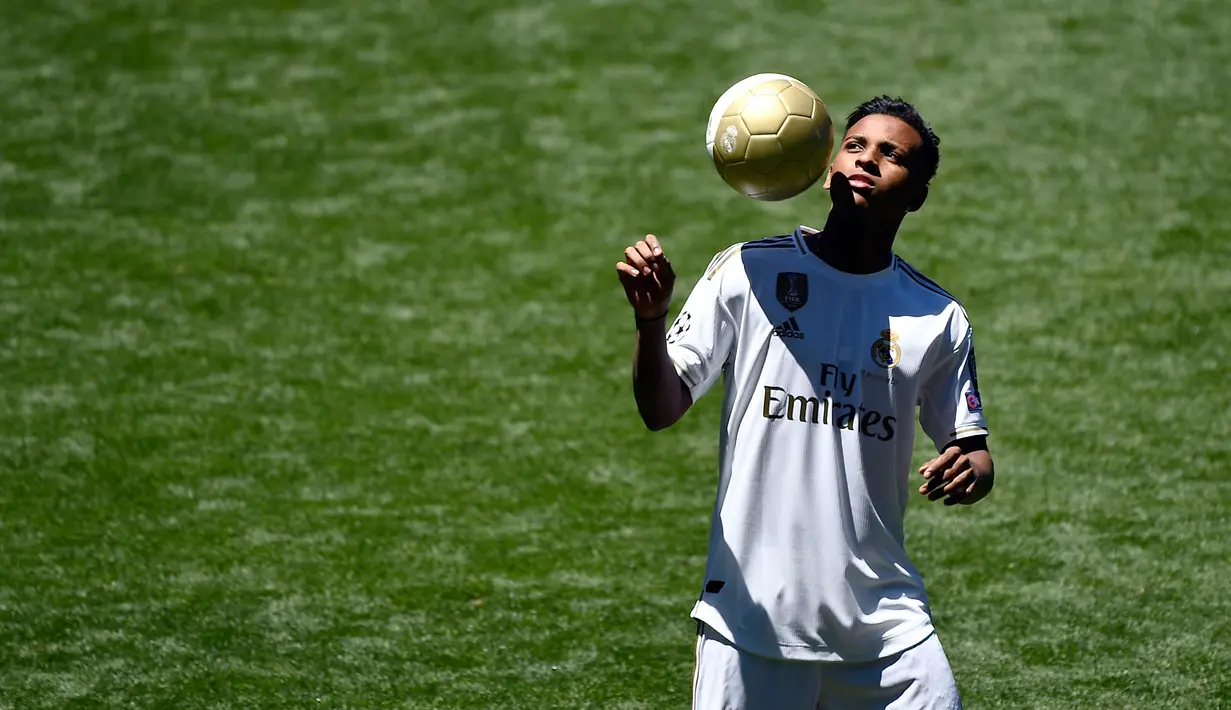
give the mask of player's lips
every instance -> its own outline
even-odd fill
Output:
[[[871,177],[863,174],[855,174],[848,176],[848,183],[854,188],[862,188],[869,189],[874,187],[875,183]]]

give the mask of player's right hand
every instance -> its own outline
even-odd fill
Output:
[[[675,273],[657,238],[651,234],[625,249],[624,261],[617,263],[616,268],[627,298],[635,313],[640,319],[655,319],[666,315],[669,309],[675,281]]]
[[[846,175],[835,170],[827,182],[827,188],[830,194],[832,206],[832,213],[838,222],[850,225],[859,221],[861,213],[855,200],[854,192]]]

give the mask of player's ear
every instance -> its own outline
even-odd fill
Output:
[[[823,189],[828,191],[830,188],[833,171],[831,166],[827,171],[825,175],[825,179],[823,185],[822,184]]]
[[[916,190],[914,195],[911,199],[907,206],[908,213],[917,211],[922,207],[926,200],[928,195],[928,185],[922,185]]]

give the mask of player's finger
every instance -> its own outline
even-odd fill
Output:
[[[951,468],[946,470],[943,474],[938,474],[929,479],[926,485],[927,489],[927,494],[930,500],[934,500],[947,494],[955,487],[954,482],[963,479],[966,469],[955,469]]]
[[[644,241],[650,246],[653,256],[659,256],[663,255],[663,251],[659,242],[656,236],[652,234],[647,234]]]
[[[950,481],[960,474],[970,469],[971,464],[967,457],[961,456],[955,461],[941,474],[940,479],[946,481]]]
[[[942,490],[946,494],[953,494],[954,492],[961,491],[970,486],[974,478],[973,473],[969,471],[964,471],[947,484]]]
[[[928,494],[929,500],[934,501],[952,494],[961,484],[964,480],[964,474],[959,479],[942,486],[940,485],[935,486]]]
[[[931,500],[935,500],[944,495],[944,490],[945,482],[941,477],[937,476],[926,483],[922,492]]]
[[[635,246],[628,246],[625,251],[625,256],[626,262],[637,270],[639,274],[646,274],[650,273],[648,266],[645,260],[641,255]]]
[[[625,262],[617,262],[616,267],[622,280],[626,279],[634,279],[640,275],[636,268]]]
[[[945,495],[953,481],[962,475],[966,469],[950,468],[942,472],[936,474],[927,481],[925,485],[929,499],[934,500],[941,496]]]
[[[644,271],[647,275],[656,269],[656,260],[653,255],[652,250],[647,243],[643,241],[639,241],[634,247],[646,264]]]
[[[951,462],[960,455],[960,450],[956,447],[951,447],[940,455],[925,464],[920,470],[925,478],[932,478],[937,472],[941,471],[950,466]]]
[[[960,504],[972,496],[974,493],[978,483],[977,477],[972,477],[972,482],[965,488],[957,491],[944,500],[944,505],[949,506]]]
[[[952,504],[964,501],[970,498],[977,496],[977,492],[980,486],[981,482],[980,478],[972,473],[970,485],[965,490],[961,492],[960,498],[956,500]]]
[[[925,478],[929,478],[937,472],[942,470],[949,465],[949,461],[953,458],[953,454],[947,450],[927,462],[921,467],[920,471]]]
[[[658,261],[660,275],[664,276],[669,284],[670,283],[674,282],[675,274],[673,267],[670,261],[666,256],[665,253],[660,253],[656,258]]]
[[[650,269],[654,272],[660,271],[663,257],[660,249],[656,254],[654,247],[644,240],[637,243],[638,251],[646,262]]]
[[[830,188],[831,200],[836,207],[844,212],[848,211],[855,206],[854,196],[848,179],[846,175],[840,172],[835,171],[831,179],[831,186]]]
[[[943,476],[937,473],[928,477],[920,487],[919,493],[926,495],[929,495],[943,486],[945,483]]]

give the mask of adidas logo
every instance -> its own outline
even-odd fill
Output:
[[[781,338],[789,338],[804,339],[804,334],[800,329],[794,317],[791,317],[773,329],[772,334]]]

